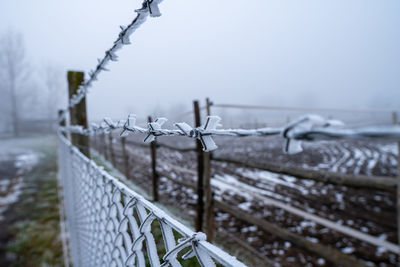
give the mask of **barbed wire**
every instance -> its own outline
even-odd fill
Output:
[[[217,129],[220,125],[221,118],[217,116],[207,116],[205,124],[199,127],[193,127],[184,122],[173,124],[178,129],[163,129],[162,126],[168,120],[165,118],[159,118],[154,121],[147,124],[147,128],[141,127],[136,125],[136,115],[130,114],[127,120],[120,120],[114,123],[110,118],[105,118],[101,124],[92,124],[91,127],[85,129],[81,126],[77,126],[61,127],[62,130],[77,134],[88,135],[108,134],[112,131],[121,130],[120,135],[122,138],[132,133],[136,133],[147,134],[143,142],[148,143],[154,141],[157,136],[184,136],[200,140],[204,151],[208,152],[218,148],[212,137],[217,136],[243,137],[254,136],[259,136],[263,137],[272,136],[281,136],[285,139],[284,152],[290,154],[294,154],[303,151],[302,146],[302,141],[315,141],[345,139],[384,139],[400,140],[400,126],[376,127],[372,127],[356,129],[347,129],[343,128],[344,124],[340,121],[336,120],[328,120],[318,115],[307,115],[281,128],[238,129]]]
[[[324,108],[320,107],[320,108],[307,107],[275,106],[252,105],[238,104],[234,104],[212,103],[211,107],[224,108],[240,109],[261,110],[273,110],[294,111],[317,112],[346,112],[369,113],[390,113],[397,112],[397,110],[381,109],[356,109],[342,108],[344,109],[338,108]]]
[[[115,54],[119,50],[125,45],[131,44],[130,40],[130,36],[145,22],[148,16],[153,17],[157,17],[161,16],[161,14],[158,6],[163,0],[144,0],[140,9],[135,10],[137,16],[133,20],[128,26],[120,26],[121,31],[118,35],[118,38],[114,42],[111,48],[106,51],[105,55],[102,59],[98,59],[98,63],[94,70],[89,71],[89,78],[80,85],[78,89],[76,94],[72,95],[69,101],[68,106],[60,115],[60,120],[66,117],[68,108],[74,107],[76,105],[87,95],[89,89],[94,81],[96,81],[99,74],[103,71],[109,71],[106,67],[110,61],[117,61],[119,57]]]

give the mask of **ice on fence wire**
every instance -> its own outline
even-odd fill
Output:
[[[150,3],[149,8],[151,18],[152,17],[157,17],[161,16],[161,13],[159,9],[158,4],[162,1],[154,0]]]
[[[217,146],[212,138],[212,136],[210,135],[200,135],[200,137],[199,137],[203,147],[203,150],[207,152],[207,151],[211,151],[217,149]],[[221,120],[221,118],[217,116],[209,116],[204,126],[200,127],[203,128],[203,131],[211,130],[215,130],[219,124],[219,123]]]
[[[153,131],[157,131],[161,130],[162,125],[168,120],[165,118],[159,118],[155,120],[155,121],[148,124],[150,132],[149,133],[144,140],[145,143],[149,143],[155,140],[155,136],[153,132]]]
[[[286,140],[284,148],[284,152],[290,154],[294,154],[299,153],[303,151],[301,141],[294,139],[295,134],[304,131],[309,131],[316,128],[320,127],[324,128],[334,126],[341,126],[345,124],[337,120],[325,120],[322,116],[316,115],[307,115],[287,125],[283,131],[282,130],[282,135]]]

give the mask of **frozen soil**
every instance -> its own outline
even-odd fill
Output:
[[[304,152],[292,155],[284,154],[282,151],[283,142],[282,138],[276,137],[268,138],[268,142],[260,138],[243,138],[239,142],[235,141],[230,138],[220,138],[216,140],[220,147],[215,153],[224,157],[231,157],[253,161],[270,163],[271,162],[298,166],[310,169],[321,170],[351,174],[358,174],[374,176],[390,176],[395,177],[398,171],[397,167],[397,156],[398,152],[397,143],[383,140],[375,141],[367,141],[353,140],[349,141],[345,140],[337,141],[303,142]]]
[[[251,194],[241,192],[240,186],[251,186],[256,194],[270,198],[371,235],[375,236],[393,243],[397,243],[396,214],[395,206],[396,200],[394,194],[382,191],[361,189],[323,183],[231,164],[212,161],[212,182],[215,198],[265,220],[304,237],[311,241],[335,248],[345,254],[351,255],[370,266],[396,266],[398,259],[394,253],[327,228],[253,198]],[[228,157],[243,158],[265,162],[281,162],[314,169],[323,169],[353,174],[392,176],[397,175],[397,144],[383,141],[375,143],[357,141],[353,142],[335,142],[305,143],[305,152],[295,155],[286,155],[282,153],[282,141],[278,139],[262,142],[258,139],[235,139],[235,142],[221,138],[216,141],[220,148],[215,152]],[[258,228],[216,209],[216,228],[233,234],[246,242],[261,254],[271,260],[278,266],[335,266],[326,260]],[[194,152],[180,152],[161,147],[157,149],[159,171],[164,171],[177,180],[195,182],[197,176],[184,170],[196,171],[196,156]],[[179,207],[185,216],[195,217],[196,194],[193,189],[180,186],[161,176],[159,189],[162,202]],[[145,147],[130,146],[130,177],[150,193],[151,191],[151,175],[149,149]],[[116,165],[123,171],[119,139],[116,139],[114,145]],[[173,144],[182,147],[193,146],[193,140],[180,138]],[[232,190],[223,183],[234,183],[240,190]],[[182,171],[171,166],[182,167]]]

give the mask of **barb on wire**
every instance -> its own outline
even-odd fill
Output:
[[[297,153],[302,152],[301,139],[293,138],[296,133],[300,132],[309,131],[317,127],[322,128],[326,128],[332,126],[345,126],[341,121],[333,120],[326,120],[320,116],[316,115],[307,115],[293,122],[288,124],[282,131],[282,137],[286,140],[284,148],[284,152],[289,154],[293,154]]]
[[[163,0],[144,0],[141,8],[136,10],[137,16],[133,20],[128,26],[120,26],[121,31],[118,35],[118,38],[114,42],[111,48],[106,51],[105,55],[102,59],[98,59],[98,63],[94,70],[89,70],[89,78],[78,88],[77,93],[70,98],[68,107],[73,107],[79,103],[86,95],[93,82],[96,81],[101,71],[109,71],[106,67],[110,61],[118,61],[118,57],[116,53],[119,50],[125,45],[131,44],[130,37],[135,31],[138,28],[145,22],[148,16],[153,17],[157,17],[161,16],[161,14],[158,6]],[[67,110],[64,110],[62,114],[62,119],[65,117]]]
[[[335,120],[327,120],[320,116],[316,115],[306,115],[282,128],[239,129],[217,129],[220,124],[221,118],[217,116],[208,116],[204,125],[195,128],[184,122],[173,124],[178,129],[163,129],[162,126],[168,119],[160,118],[147,124],[147,128],[143,128],[136,125],[136,116],[131,114],[127,120],[120,120],[116,123],[107,117],[100,125],[93,124],[90,128],[85,129],[80,126],[60,127],[63,130],[85,135],[92,135],[108,133],[114,130],[121,130],[120,136],[126,136],[130,133],[138,133],[147,134],[143,142],[148,143],[154,141],[157,136],[184,136],[200,140],[204,151],[211,151],[218,148],[212,137],[217,136],[245,137],[248,136],[281,136],[285,139],[284,152],[290,154],[298,153],[302,151],[302,141],[331,140],[338,139],[373,138],[400,139],[400,126],[393,126],[382,128],[343,129],[343,122]]]

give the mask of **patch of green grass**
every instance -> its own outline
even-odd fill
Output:
[[[15,229],[18,233],[15,238],[15,239],[9,246],[9,251],[15,254],[14,266],[41,266],[45,265],[56,266],[62,266],[62,249],[60,240],[58,238],[59,231],[58,226],[58,222],[54,220],[49,220],[44,223],[41,223],[34,221],[25,222],[17,225]]]

